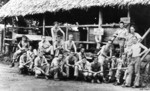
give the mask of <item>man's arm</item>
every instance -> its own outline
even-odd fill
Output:
[[[65,50],[69,52],[71,51],[69,49],[68,51],[67,44],[67,40],[65,43]]]
[[[59,29],[60,31],[63,35],[63,40],[65,40],[65,35],[64,31],[60,28]]]
[[[20,46],[21,42],[19,42],[18,45],[17,45],[19,49],[23,48]]]
[[[73,45],[75,53],[77,52],[77,49],[74,41],[73,40]]]
[[[55,35],[54,34],[54,30],[52,26],[51,31],[52,38],[54,41]]]
[[[140,56],[144,54],[148,49],[147,47],[140,43],[139,43],[141,48],[145,50],[144,51],[140,53]]]

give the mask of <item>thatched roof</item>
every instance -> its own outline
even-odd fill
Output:
[[[138,4],[142,4],[147,5],[145,4],[150,4],[150,0],[11,0],[3,6],[0,10],[0,15],[1,17],[14,16],[20,16],[20,15],[22,16],[35,14],[49,12],[55,12],[61,10],[69,10],[75,8],[88,8],[92,6],[114,6],[116,5],[121,6],[125,6]]]

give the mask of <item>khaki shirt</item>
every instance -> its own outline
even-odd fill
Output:
[[[120,29],[121,28],[117,29],[118,30],[114,33],[117,34],[117,38],[126,38],[127,34],[128,34],[128,30],[126,28]]]
[[[48,63],[45,57],[43,56],[41,59],[38,55],[38,57],[36,57],[34,63],[35,67],[41,67],[45,64],[49,64]]]

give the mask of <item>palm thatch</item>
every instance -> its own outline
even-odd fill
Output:
[[[116,5],[121,6],[125,6],[139,4],[145,5],[150,4],[150,0],[11,0],[3,6],[0,10],[1,14],[0,12],[0,17],[16,16],[20,16],[20,15],[22,16],[35,14],[49,12],[55,12],[61,10],[69,10],[75,8],[88,8],[92,6],[104,6],[102,7],[109,6],[114,6]]]

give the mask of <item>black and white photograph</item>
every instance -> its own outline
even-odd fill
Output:
[[[0,0],[0,91],[150,91],[150,0]]]

